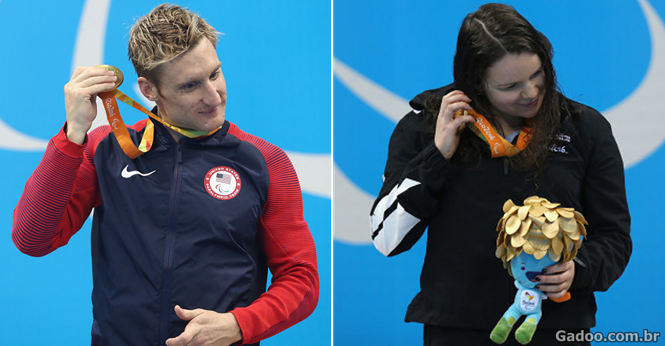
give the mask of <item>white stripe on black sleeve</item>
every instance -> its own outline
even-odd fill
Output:
[[[409,213],[397,202],[397,196],[413,187],[420,185],[420,182],[407,178],[402,183],[394,187],[389,194],[383,197],[377,204],[370,218],[373,242],[378,251],[387,256],[399,245],[404,238],[420,220]]]

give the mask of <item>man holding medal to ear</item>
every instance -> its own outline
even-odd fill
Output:
[[[217,32],[200,17],[179,6],[163,4],[138,20],[130,31],[129,56],[137,72],[139,88],[145,97],[157,104],[149,118],[130,126],[103,126],[88,132],[97,113],[96,96],[103,97],[108,116],[119,119],[115,97],[139,109],[143,108],[115,89],[121,83],[118,72],[95,67],[78,67],[65,87],[67,121],[62,130],[50,141],[43,160],[28,181],[15,211],[12,238],[21,251],[32,256],[43,256],[66,244],[95,207],[92,234],[93,288],[92,345],[220,345],[256,343],[287,328],[309,316],[317,304],[319,284],[314,242],[303,216],[302,197],[297,177],[284,151],[243,131],[225,119],[226,87],[216,50]],[[266,292],[267,269],[273,273],[272,283]],[[48,179],[50,189],[39,188]]]

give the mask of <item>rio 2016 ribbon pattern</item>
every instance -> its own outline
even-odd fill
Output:
[[[144,134],[138,147],[134,143],[131,138],[124,122],[120,114],[116,100],[117,99],[134,108],[146,114],[152,119],[157,121],[169,128],[190,138],[204,137],[213,133],[218,130],[218,128],[208,132],[185,129],[169,124],[117,89],[122,83],[124,79],[123,73],[116,67],[109,65],[96,65],[95,67],[114,72],[117,78],[114,90],[99,93],[99,97],[102,99],[108,121],[124,153],[129,157],[133,159],[149,151],[152,146],[154,135],[154,125],[149,118],[145,128]]]

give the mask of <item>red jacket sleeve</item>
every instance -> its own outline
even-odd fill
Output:
[[[243,335],[242,344],[251,344],[276,334],[303,320],[311,314],[317,305],[319,292],[319,283],[315,245],[307,224],[304,219],[301,189],[294,169],[286,154],[280,149],[259,139],[255,145],[263,152],[266,159],[270,176],[270,183],[267,202],[260,220],[259,231],[262,248],[266,255],[268,265],[273,276],[269,289],[249,306],[231,310],[238,322]]]
[[[40,163],[27,182],[22,195],[14,212],[12,235],[13,242],[20,251],[31,256],[43,256],[68,243],[69,239],[81,228],[94,206],[99,205],[98,189],[96,172],[92,161],[94,145],[91,143],[108,133],[108,129],[100,128],[90,133],[83,145],[78,145],[68,140],[63,129],[49,141],[44,155]]]

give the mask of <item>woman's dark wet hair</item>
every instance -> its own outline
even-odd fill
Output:
[[[471,106],[492,121],[491,105],[484,92],[487,68],[508,54],[533,53],[538,55],[541,61],[545,79],[545,93],[542,105],[533,121],[533,136],[529,146],[510,161],[524,168],[541,168],[547,159],[549,143],[560,126],[561,118],[561,95],[558,88],[555,72],[552,64],[553,50],[550,41],[512,7],[502,4],[491,3],[483,5],[475,12],[468,14],[462,24],[459,32],[453,70],[455,88],[461,90],[472,99]],[[464,131],[458,151],[455,155],[464,158],[479,158],[478,151],[489,155],[489,147],[482,145],[469,143],[470,131]],[[426,108],[438,114],[441,99],[436,100],[428,100]]]

